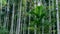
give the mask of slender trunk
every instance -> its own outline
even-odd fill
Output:
[[[52,32],[52,28],[51,25],[52,27],[51,22],[51,7],[50,9],[51,5],[51,1],[49,0],[49,24],[50,22],[49,29],[49,34],[53,33]]]
[[[11,25],[10,34],[13,34],[13,29],[14,17],[14,10],[15,6],[14,8],[15,4],[13,2],[13,7],[12,16]]]
[[[22,29],[23,25],[22,27],[23,24],[21,22],[21,34],[22,34],[22,33],[23,27]]]
[[[1,2],[0,7],[0,27],[2,24],[1,25],[1,20],[2,8],[2,0],[0,2]]]
[[[43,26],[44,22],[44,17],[42,20],[42,34],[44,34],[44,24]]]
[[[58,0],[56,0],[56,7],[57,15],[56,13],[57,23],[57,34],[60,34],[59,25],[59,16],[58,5]]]
[[[29,14],[29,18],[28,25],[28,34],[30,34],[30,28],[29,30],[31,18],[31,14]],[[29,7],[31,7],[31,2],[30,5]],[[31,9],[28,11],[31,12]],[[32,1],[33,0],[31,0],[31,1]]]
[[[37,34],[37,25],[35,23],[34,28],[35,26],[34,30],[34,34]]]
[[[23,23],[24,21],[23,30],[24,28],[23,33],[24,34],[26,34],[26,27],[27,29],[26,24],[26,14],[27,10],[26,12],[27,6],[27,0],[25,0],[24,7],[24,13],[23,11],[24,16],[24,20]]]
[[[20,30],[21,31],[20,27],[21,29],[20,25],[21,27],[21,12],[22,8],[21,10],[22,6],[22,0],[20,2],[20,6],[19,4],[20,7],[18,7],[18,9],[21,8],[20,9],[18,13],[17,25],[16,30],[16,34],[21,34]]]
[[[26,21],[25,23],[26,19],[25,17],[24,19],[23,30],[23,34],[26,34]]]
[[[6,28],[7,22],[7,17],[4,16],[4,22],[3,27]]]
[[[7,22],[6,23],[7,29],[8,29],[9,17],[9,1],[11,0],[8,0],[7,3],[7,8],[6,6],[7,10],[6,8],[7,11],[6,16]]]
[[[52,0],[52,10],[54,19],[55,19],[54,12],[54,0]],[[55,23],[53,23],[53,33],[51,34],[55,34]]]
[[[30,23],[30,16],[29,14],[29,18],[28,29],[28,34],[30,34],[30,29],[29,31]]]

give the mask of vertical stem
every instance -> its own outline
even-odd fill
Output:
[[[55,20],[54,11],[54,0],[52,0],[52,6],[53,16]],[[53,23],[53,30],[54,30],[52,34],[55,34],[55,23]]]
[[[9,1],[11,0],[8,0],[7,3],[7,8],[6,6],[7,10],[7,14],[6,12],[7,16],[6,14],[7,23],[6,21],[7,25],[6,24],[7,28],[8,29],[9,17]]]
[[[56,13],[57,23],[57,34],[60,34],[60,32],[59,29],[60,31],[59,26],[59,16],[58,5],[58,0],[56,0],[56,7],[57,15]]]
[[[42,20],[42,34],[44,34],[44,24],[43,26],[44,22],[44,17]]]
[[[44,16],[42,19],[42,34],[44,34]],[[46,8],[46,4],[45,0],[44,1],[44,5],[45,7],[43,8]],[[42,3],[42,0],[41,1]]]
[[[30,34],[30,29],[29,31],[30,23],[30,16],[29,14],[29,18],[28,29],[28,34]]]
[[[34,28],[35,26],[34,30],[34,34],[37,34],[37,28],[36,30],[37,26],[35,23]]]
[[[37,34],[37,30],[36,27],[37,29],[37,24],[35,22],[34,29],[34,34]],[[35,0],[35,9],[37,5],[36,3],[38,3],[38,0]],[[36,15],[34,18],[36,19]],[[35,11],[37,11],[36,8]]]
[[[21,22],[21,34],[22,34],[22,29],[23,31],[22,27],[23,27]]]
[[[1,25],[1,20],[2,8],[2,0],[0,2],[1,2],[0,7],[0,27],[2,24]]]
[[[19,11],[18,14],[17,25],[16,30],[16,34],[20,34],[21,32],[20,33],[21,29],[20,31],[21,21],[21,12],[22,8],[21,10],[22,6],[22,0],[20,0],[20,4],[18,5],[21,7],[18,7]],[[20,8],[20,9],[19,10],[19,8]]]
[[[23,34],[26,34],[26,12],[27,4],[27,0],[25,0],[24,6],[23,10],[24,9],[23,13],[24,19],[23,17],[24,22],[23,20],[24,23],[23,24]]]
[[[14,8],[15,4],[13,2],[13,7],[12,16],[11,27],[10,34],[13,34],[13,29],[14,17],[14,10],[15,6]]]
[[[31,14],[29,14],[29,18],[28,25],[28,34],[30,34],[30,28],[29,30],[31,18]],[[29,7],[31,7],[31,2],[30,5]],[[31,12],[31,9],[28,11]],[[29,0],[31,1],[33,0]]]
[[[4,22],[3,27],[6,28],[7,20],[7,16],[8,15],[4,16]],[[5,10],[6,12],[6,8],[5,6]]]
[[[26,18],[24,18],[23,30],[23,34],[26,34],[26,29],[25,31],[26,27],[26,21],[25,23]]]
[[[50,0],[49,1],[49,24],[50,22],[49,29],[49,34],[51,34],[52,30],[51,27],[52,29],[51,24],[51,10],[50,6],[51,8],[51,4]]]

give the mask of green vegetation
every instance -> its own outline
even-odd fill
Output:
[[[56,13],[58,12],[56,11],[56,2],[55,1],[53,2],[53,1],[50,1],[51,3],[49,3],[49,1],[48,0],[45,0],[45,3],[44,3],[44,1],[41,1],[43,3],[40,6],[37,5],[38,2],[36,2],[36,4],[37,6],[34,7],[34,5],[35,3],[34,3],[34,0],[27,0],[27,1],[26,0],[23,0],[21,1],[21,0],[11,0],[9,2],[7,0],[0,0],[0,34],[9,34],[10,33],[10,29],[11,29],[11,21],[13,23],[13,28],[12,29],[13,29],[13,32],[15,34],[16,33],[16,29],[19,30],[17,29],[19,27],[19,25],[16,25],[19,24],[19,22],[22,22],[20,23],[20,26],[21,27],[20,30],[22,31],[20,33],[23,33],[23,28],[25,32],[27,32],[28,33],[28,28],[30,31],[31,34],[33,34],[34,33],[34,29],[37,31],[37,34],[39,34],[39,33],[42,34],[42,32],[45,34],[51,34],[51,33],[54,33],[57,34],[57,18],[56,18]],[[42,31],[43,28],[44,32]],[[13,14],[13,11],[14,11],[14,14]],[[36,28],[35,28],[35,25],[36,25]],[[3,2],[1,3],[1,1]],[[46,5],[44,5],[46,3]],[[14,15],[14,17],[12,15]],[[14,19],[12,19],[13,17]],[[21,24],[23,25],[21,26]],[[13,4],[14,4],[14,7]],[[2,11],[2,14],[1,11]],[[10,3],[8,4],[8,3]],[[49,4],[51,4],[49,5]],[[3,5],[1,6],[1,5]],[[1,8],[3,8],[1,9]],[[24,20],[24,19],[26,19]],[[20,19],[20,20],[19,19]],[[50,31],[50,32],[49,32]]]

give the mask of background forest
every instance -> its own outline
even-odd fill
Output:
[[[59,34],[60,31],[58,30],[60,30],[59,27],[60,15],[59,17],[60,11],[59,13],[60,9],[60,3],[59,5],[60,1],[60,0],[0,0],[0,34]]]

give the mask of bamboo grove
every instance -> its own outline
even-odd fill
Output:
[[[59,17],[60,13],[60,3],[59,5],[60,1],[60,0],[0,0],[0,34],[59,34],[60,32],[60,24],[59,26],[60,22],[60,15]]]

